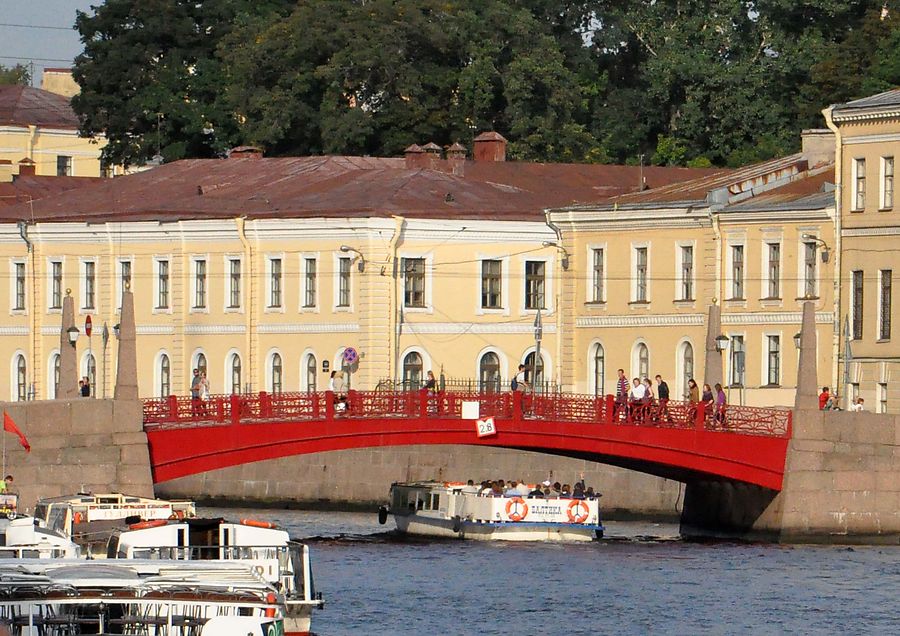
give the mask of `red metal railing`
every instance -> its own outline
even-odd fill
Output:
[[[352,391],[339,400],[333,393],[266,393],[210,396],[208,400],[179,396],[143,400],[143,418],[145,430],[215,424],[248,424],[273,420],[298,422],[340,418],[461,418],[463,402],[478,401],[480,417],[494,417],[506,419],[535,419],[551,421],[706,430],[765,436],[789,437],[791,428],[791,412],[787,409],[738,406],[729,405],[723,409],[685,402],[673,401],[631,406],[617,403],[612,396],[594,396],[575,394],[529,395],[519,392],[492,392]]]

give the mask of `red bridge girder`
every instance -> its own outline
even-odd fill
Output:
[[[520,393],[490,394],[452,394],[349,392],[346,412],[335,412],[332,394],[260,394],[217,397],[204,403],[184,397],[144,401],[145,419],[154,478],[157,483],[206,471],[286,456],[359,448],[412,445],[452,444],[495,446],[589,459],[684,481],[714,478],[739,481],[780,491],[790,431],[790,411],[731,406],[723,413],[709,413],[704,406],[673,402],[619,410],[611,397],[564,395],[531,398]],[[461,418],[462,402],[479,401],[481,417],[493,416],[497,434],[478,438],[474,420]]]

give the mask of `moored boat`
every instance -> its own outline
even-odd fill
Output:
[[[530,541],[589,541],[603,536],[598,498],[552,498],[521,496],[501,497],[485,496],[472,492],[464,492],[464,484],[443,482],[392,483],[389,506],[379,509],[379,521],[384,524],[389,516],[393,516],[398,530],[403,533],[427,536],[484,540]]]

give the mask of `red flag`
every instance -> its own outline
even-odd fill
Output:
[[[13,420],[5,410],[4,412],[4,417],[3,430],[14,434],[18,436],[21,445],[22,445],[26,452],[30,452],[31,448],[27,439],[17,426]]]

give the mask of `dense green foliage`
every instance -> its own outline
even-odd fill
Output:
[[[86,48],[74,71],[83,93],[73,101],[85,133],[103,132],[109,137],[108,160],[139,164],[160,151],[165,159],[217,156],[229,147],[244,144],[262,145],[270,155],[330,153],[396,155],[409,143],[470,141],[478,131],[497,130],[509,139],[512,158],[549,161],[646,161],[662,165],[739,165],[795,150],[801,128],[822,126],[822,107],[900,85],[900,0],[708,0],[159,0],[107,0],[93,15],[79,14],[77,24]]]
[[[10,67],[6,67],[0,64],[0,85],[29,85],[31,80],[31,76],[27,67],[20,64]]]

